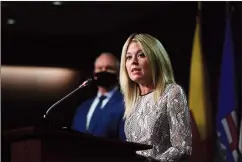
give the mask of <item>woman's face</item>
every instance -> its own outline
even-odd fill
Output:
[[[152,84],[152,74],[150,65],[148,59],[143,52],[141,48],[137,42],[131,42],[128,47],[126,55],[126,69],[131,80],[138,83],[139,84],[143,84],[145,85]]]

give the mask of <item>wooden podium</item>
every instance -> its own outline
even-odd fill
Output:
[[[10,157],[9,162],[119,162],[138,161],[135,152],[139,150],[144,150],[152,148],[151,146],[115,140],[98,137],[70,130],[39,127],[26,127],[3,132],[2,137],[3,141],[9,146],[10,152]]]

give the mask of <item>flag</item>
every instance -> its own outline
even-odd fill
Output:
[[[206,78],[204,64],[201,48],[200,37],[200,26],[199,21],[197,21],[194,38],[192,54],[191,65],[190,71],[189,102],[189,107],[193,114],[195,122],[198,128],[199,133],[202,140],[206,139],[207,135],[207,128],[208,122],[207,118],[209,103],[207,99],[208,94],[205,92],[207,92],[206,85]]]
[[[236,109],[237,103],[236,105],[235,82],[235,78],[234,59],[232,35],[231,34],[230,18],[228,15],[226,19],[225,35],[223,51],[222,57],[222,61],[220,79],[219,90],[218,103],[217,126],[217,133],[219,142],[222,149],[224,153],[224,157],[226,157],[226,162],[238,162],[238,125]]]
[[[202,147],[201,149],[202,142],[200,137],[199,132],[194,119],[193,113],[190,111],[191,120],[192,132],[192,154],[190,159],[188,159],[192,162],[204,162],[204,155],[203,155],[200,153],[204,151]]]
[[[194,119],[194,123],[196,126],[199,134],[199,138],[195,139],[193,138],[193,142],[198,143],[203,143],[200,145],[198,145],[193,148],[193,152],[200,152],[199,157],[196,158],[200,160],[205,159],[202,161],[206,161],[206,156],[207,154],[212,152],[210,150],[205,154],[204,149],[205,151],[205,147],[208,148],[206,145],[210,142],[206,141],[208,138],[209,130],[208,123],[210,123],[209,115],[208,111],[210,106],[208,99],[209,94],[208,93],[208,86],[206,85],[206,81],[207,79],[202,52],[201,48],[200,32],[200,28],[199,19],[197,19],[196,27],[194,35],[192,54],[190,72],[189,94],[188,101],[189,99],[189,107]],[[199,141],[194,141],[195,140],[201,140]],[[209,149],[213,148],[209,147]],[[193,132],[194,134],[194,129]]]

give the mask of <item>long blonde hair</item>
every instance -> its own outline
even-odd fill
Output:
[[[132,106],[135,102],[140,94],[139,88],[138,84],[130,79],[127,72],[126,67],[126,56],[127,50],[131,42],[137,42],[146,56],[147,56],[149,63],[151,67],[152,76],[152,80],[154,85],[155,90],[154,91],[154,101],[157,102],[161,94],[164,90],[166,84],[173,83],[175,83],[173,72],[169,57],[165,49],[161,43],[154,37],[148,34],[136,34],[136,33],[129,36],[129,37],[126,41],[123,47],[121,56],[120,71],[120,76],[119,76],[121,92],[123,93],[124,97],[125,107],[125,111],[124,118],[128,116],[130,113]]]

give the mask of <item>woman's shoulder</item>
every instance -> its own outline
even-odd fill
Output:
[[[184,90],[182,86],[176,83],[171,83],[173,84],[168,84],[165,89],[165,92],[168,100],[179,99],[186,99],[186,95]]]
[[[168,97],[180,95],[183,95],[181,96],[185,95],[185,92],[182,86],[176,83],[169,83],[171,84],[167,84],[165,87],[164,92],[163,90],[163,95],[161,95],[162,99],[164,96]]]
[[[165,87],[165,92],[183,92],[183,90],[182,86],[176,83],[169,83],[171,84],[167,84]]]

